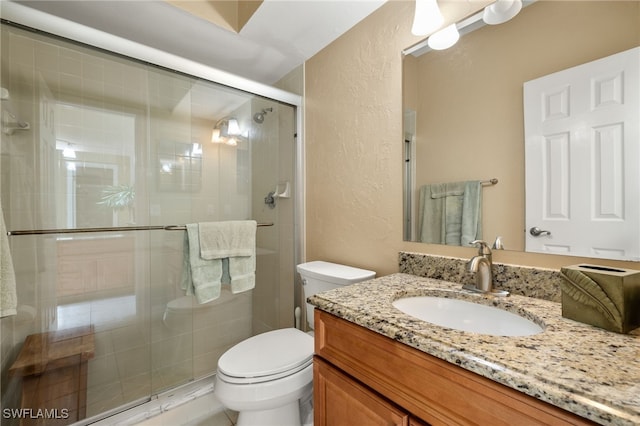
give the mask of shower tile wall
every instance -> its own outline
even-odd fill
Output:
[[[252,124],[253,134],[252,156],[259,160],[253,162],[252,187],[258,201],[253,204],[252,217],[259,218],[268,223],[275,223],[274,227],[264,228],[257,234],[257,242],[261,255],[257,257],[257,268],[261,272],[260,283],[254,291],[254,307],[253,328],[255,333],[263,332],[278,328],[294,326],[294,287],[295,283],[294,222],[294,198],[276,198],[276,207],[272,209],[267,206],[260,196],[265,197],[278,186],[281,192],[289,182],[291,194],[295,194],[295,139],[294,135],[295,123],[294,109],[287,107],[283,107],[271,101],[263,99],[254,99],[252,111],[261,111],[266,108],[273,108],[272,112],[266,113],[262,124]],[[275,303],[263,303],[272,294],[277,294]]]
[[[7,374],[27,335],[91,324],[94,328],[95,355],[88,363],[87,416],[95,415],[214,372],[219,355],[232,345],[256,332],[293,325],[293,200],[279,200],[279,207],[271,211],[262,200],[281,180],[293,182],[294,108],[242,93],[229,94],[239,105],[232,111],[248,129],[252,144],[246,140],[237,147],[210,143],[212,125],[222,117],[211,107],[209,117],[202,114],[216,89],[211,84],[79,46],[2,25],[0,85],[11,92],[11,103],[1,106],[31,124],[31,131],[2,136],[0,171],[1,200],[8,229],[32,229],[144,225],[179,225],[191,222],[248,218],[277,225],[258,229],[257,289],[231,298],[208,309],[197,309],[169,324],[165,319],[168,303],[185,296],[180,286],[183,257],[184,231],[145,231],[66,235],[14,236],[10,240],[18,284],[19,315],[0,319],[1,393],[3,407],[19,407],[20,380]],[[136,186],[133,202],[107,209],[95,191],[108,183],[111,187]],[[266,105],[276,110],[259,129],[250,117]],[[65,147],[75,150],[76,159],[63,157]],[[2,425],[18,424],[18,419],[2,418]],[[94,148],[92,153],[82,145],[89,140]]]

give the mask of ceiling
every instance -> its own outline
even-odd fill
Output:
[[[383,4],[385,0],[265,0],[238,33],[221,27],[200,16],[195,15],[161,0],[121,0],[115,1],[93,0],[89,1],[65,0],[14,0],[14,2],[173,54],[233,74],[268,85],[275,83],[344,33]]]

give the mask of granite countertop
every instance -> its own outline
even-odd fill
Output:
[[[614,425],[640,425],[640,339],[639,328],[632,335],[622,335],[563,318],[560,303],[517,295],[501,298],[461,292],[461,284],[400,273],[320,293],[309,298],[309,302],[320,309],[512,388],[601,424]],[[496,306],[522,315],[544,326],[544,331],[536,335],[520,337],[501,337],[458,331],[437,326],[406,315],[392,306],[392,302],[401,297],[423,295],[458,298]]]

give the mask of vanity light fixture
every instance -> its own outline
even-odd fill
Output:
[[[436,50],[443,50],[447,49],[457,43],[460,37],[456,24],[455,23],[446,27],[431,35],[428,39],[428,45],[431,49]]]
[[[493,25],[501,24],[508,21],[517,15],[521,10],[523,5],[521,0],[498,0],[486,7],[483,12],[483,20],[486,24]]]
[[[416,0],[415,7],[414,19],[411,31],[413,35],[422,36],[430,34],[441,26],[444,22],[444,18],[440,10],[436,0]]]
[[[231,117],[228,121],[227,133],[231,136],[237,136],[241,133],[237,119]]]
[[[460,21],[455,25],[460,37],[487,24],[495,25],[506,22],[516,16],[522,8],[531,4],[539,0],[499,0],[494,2],[482,10]],[[403,51],[404,54],[418,56],[425,53],[430,50],[437,50],[430,45],[435,44],[442,35],[438,35],[434,41],[430,39],[445,29],[442,29],[424,40]],[[416,0],[416,18],[418,15],[418,2],[421,0]],[[416,21],[414,17],[414,27]],[[412,33],[416,34],[412,28]],[[454,42],[448,47],[453,46]]]
[[[228,145],[235,146],[237,145],[237,137],[241,135],[241,132],[237,118],[225,118],[217,122],[214,127],[212,133],[211,141],[214,143],[224,143]]]

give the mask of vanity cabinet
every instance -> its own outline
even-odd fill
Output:
[[[379,334],[320,310],[315,309],[314,404],[315,426],[371,424],[423,426],[427,424],[436,425],[468,425],[472,424],[491,425],[594,425],[588,420],[473,373]]]

